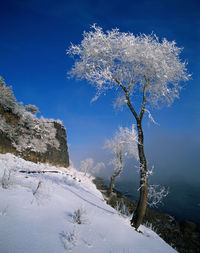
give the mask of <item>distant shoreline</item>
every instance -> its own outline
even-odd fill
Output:
[[[184,220],[188,220],[194,222],[200,230],[200,204],[198,204],[198,200],[200,195],[200,188],[196,186],[187,185],[187,183],[177,182],[179,183],[164,184],[166,187],[169,186],[169,193],[166,198],[163,199],[163,204],[158,206],[158,208],[153,208],[153,210],[160,211],[168,214],[174,217],[177,221],[181,222]],[[137,182],[131,183],[127,182],[123,183],[123,182],[116,182],[116,189],[124,196],[134,201],[137,201]],[[104,180],[104,184],[108,185],[108,180]]]
[[[170,215],[161,211],[156,210],[148,208],[145,217],[143,224],[151,227],[151,229],[155,231],[158,235],[170,245],[180,252],[186,253],[187,252],[200,252],[200,231],[197,225],[193,222],[186,220],[180,222]],[[129,198],[124,195],[119,191],[115,189],[111,200],[109,204],[114,208],[121,203],[126,206],[132,212],[134,211],[137,203],[133,200]],[[93,181],[96,186],[98,190],[100,190],[103,195],[106,200],[108,196],[108,188],[105,183],[105,180],[101,178],[95,178]]]

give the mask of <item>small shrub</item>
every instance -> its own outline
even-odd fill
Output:
[[[84,171],[84,176],[86,176],[88,172],[92,167],[94,162],[92,158],[88,158],[82,161],[81,162],[81,168],[80,168],[83,173]]]
[[[151,207],[157,207],[160,203],[161,205],[163,204],[163,200],[169,193],[169,188],[163,187],[165,186],[157,185],[149,185],[148,194],[148,205]]]
[[[7,214],[8,206],[7,206],[1,210],[0,211],[0,216],[6,216]]]
[[[10,183],[11,174],[13,170],[11,169],[6,168],[4,171],[1,181],[2,187],[3,189],[7,189],[9,187]]]
[[[153,231],[158,234],[158,228],[157,230],[156,226],[154,226],[151,222],[145,221],[147,222],[143,223],[143,225]]]
[[[83,208],[78,208],[80,209],[75,210],[73,216],[73,222],[79,224],[83,224],[87,221],[86,220],[85,216],[86,212]]]
[[[123,200],[119,201],[118,200],[115,207],[114,207],[117,211],[119,215],[125,217],[129,217],[130,215],[129,209],[125,204]]]

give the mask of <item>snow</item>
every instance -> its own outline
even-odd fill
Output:
[[[49,164],[36,164],[22,159],[11,154],[0,155],[0,253],[61,253],[65,252],[82,253],[116,253],[171,252],[176,252],[156,234],[148,228],[141,226],[140,229],[143,233],[136,232],[129,224],[129,219],[119,215],[116,210],[107,205],[102,196],[93,183],[90,178],[84,176],[84,173],[76,171],[74,167],[64,168],[47,165]],[[46,173],[21,173],[20,170],[33,171],[50,171]],[[59,173],[51,173],[56,171]]]

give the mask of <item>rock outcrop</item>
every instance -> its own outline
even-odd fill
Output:
[[[4,80],[0,77],[0,153],[12,153],[23,158],[23,159],[32,161],[33,162],[38,162],[47,163],[58,166],[67,167],[69,166],[69,157],[67,144],[66,137],[66,130],[61,121],[49,119],[44,119],[42,116],[39,120],[30,110],[31,107],[36,111],[36,106],[29,105],[29,107],[23,106],[22,103],[18,103],[15,98],[10,87],[6,87]]]

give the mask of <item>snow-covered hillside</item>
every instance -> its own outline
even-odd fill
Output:
[[[136,232],[129,224],[129,218],[125,218],[121,216],[112,208],[106,204],[101,194],[96,188],[89,178],[84,177],[82,173],[77,171],[73,167],[67,168],[58,168],[44,164],[37,164],[26,161],[11,154],[0,155],[0,253],[61,253],[70,251],[74,253],[115,253],[172,252],[176,252],[157,235],[149,229],[142,226],[140,228],[143,233]],[[50,171],[45,173],[23,173],[19,171]]]

